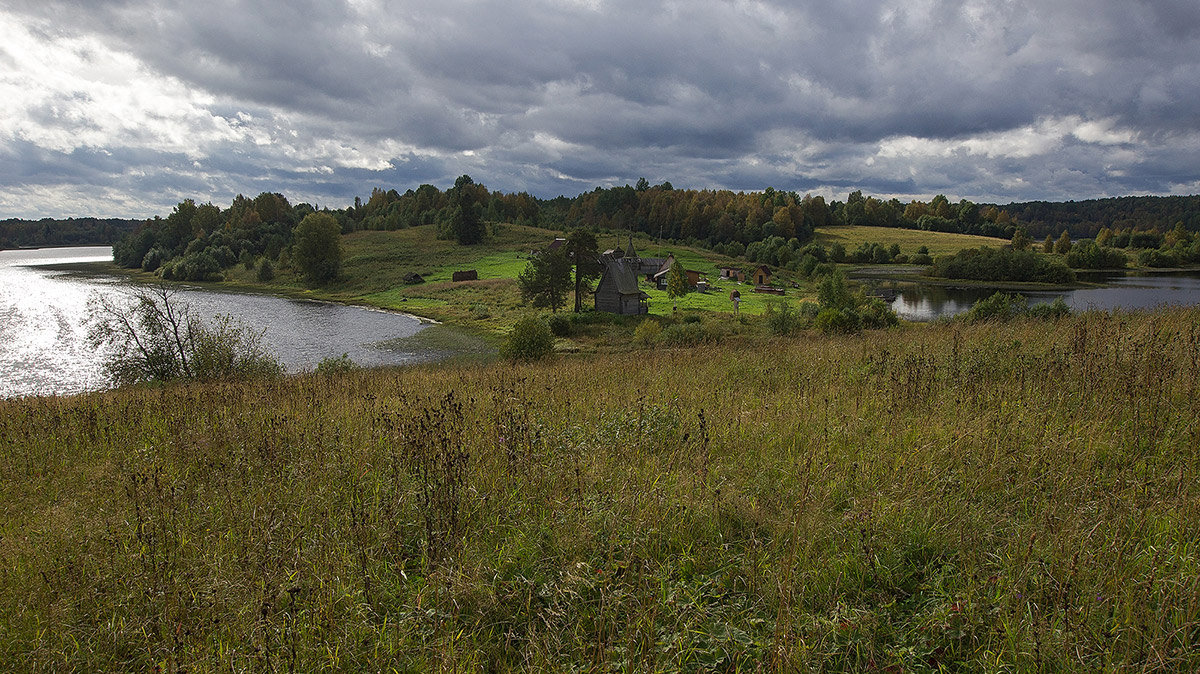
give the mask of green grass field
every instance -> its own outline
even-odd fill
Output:
[[[551,230],[505,225],[499,234],[480,246],[465,247],[436,239],[431,227],[385,232],[358,232],[347,237],[346,282],[322,290],[320,294],[336,299],[365,303],[383,308],[407,311],[499,334],[531,309],[521,302],[515,279],[528,263],[529,251],[543,246],[557,235]],[[662,245],[640,235],[633,238],[640,256],[664,258],[673,254],[686,268],[700,271],[718,286],[710,294],[692,293],[679,300],[679,309],[733,314],[728,292],[736,288],[744,294],[740,311],[749,315],[762,314],[771,295],[752,294],[750,284],[718,283],[718,267],[727,264],[753,267],[744,261],[737,263],[716,253],[682,246]],[[644,282],[642,287],[650,295],[651,314],[672,315],[672,304],[665,293]],[[476,269],[480,281],[450,283],[453,270]],[[601,248],[628,246],[628,239],[606,234],[600,237]],[[421,272],[427,283],[409,286],[403,283],[403,275],[411,271]],[[800,291],[792,291],[792,300],[804,294]],[[590,295],[584,302],[591,305]]]
[[[1009,243],[1007,240],[987,237],[950,233],[932,232],[895,228],[860,226],[836,226],[819,228],[815,233],[814,242],[827,248],[839,242],[851,253],[865,243],[879,243],[886,246],[898,244],[904,254],[913,255],[921,245],[928,246],[931,255],[953,254],[963,249],[985,246],[996,247]]]
[[[463,247],[452,241],[437,239],[435,229],[429,226],[393,231],[363,231],[344,236],[345,256],[343,280],[316,290],[306,289],[292,273],[282,270],[277,279],[265,286],[253,280],[254,273],[237,266],[228,273],[230,283],[253,288],[265,288],[294,295],[361,304],[412,313],[461,326],[495,337],[504,334],[515,321],[533,309],[522,302],[515,279],[528,263],[529,251],[542,248],[561,233],[550,230],[509,224],[499,226],[483,244]],[[706,250],[658,242],[641,234],[634,236],[634,245],[641,256],[664,258],[673,254],[686,268],[702,272],[713,287],[709,293],[691,293],[677,300],[680,311],[703,312],[732,317],[733,307],[728,295],[734,288],[741,292],[740,314],[759,317],[778,296],[754,293],[751,285],[720,281],[718,267],[731,264],[748,270],[756,266],[744,260],[734,260]],[[863,242],[898,243],[904,252],[913,253],[919,245],[928,245],[933,254],[954,252],[964,247],[1003,244],[1001,240],[953,234],[873,227],[837,227],[818,230],[815,241],[825,247],[838,240],[851,252]],[[813,284],[785,271],[775,270],[790,303],[816,298]],[[577,334],[575,346],[586,348],[594,342],[609,344],[619,341],[611,332],[622,329],[626,343],[632,333],[632,326],[603,327],[604,335]],[[650,296],[650,314],[671,317],[675,303],[649,283],[643,282],[642,287]],[[599,234],[600,249],[628,246],[628,234]],[[476,269],[480,280],[454,283],[450,281],[453,271]],[[426,282],[409,286],[402,278],[411,271],[421,274]],[[585,307],[591,304],[591,296],[585,297]],[[573,307],[573,296],[566,306]]]
[[[851,337],[817,336],[571,357],[530,365],[427,366],[264,381],[179,384],[61,397],[0,400],[0,668],[6,671],[831,671],[1198,671],[1200,655],[1200,309],[1083,315],[1051,323],[910,326]]]

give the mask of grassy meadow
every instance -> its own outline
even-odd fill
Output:
[[[973,235],[882,227],[851,225],[840,225],[818,228],[814,235],[813,242],[828,248],[836,243],[841,243],[848,252],[852,252],[865,243],[878,243],[885,246],[896,244],[900,246],[902,253],[912,255],[922,246],[927,246],[931,256],[950,255],[964,249],[986,246],[994,248],[1008,244],[1009,240]]]
[[[528,365],[442,365],[241,383],[197,383],[0,402],[0,669],[7,671],[793,671],[805,669],[857,671],[1197,671],[1200,654],[1200,310],[1082,315],[1050,323],[913,325],[851,337],[801,336],[746,345],[587,355]]]
[[[345,258],[342,279],[320,289],[307,289],[291,271],[281,269],[277,278],[266,284],[256,281],[254,272],[238,266],[226,272],[228,285],[404,311],[474,329],[484,334],[501,335],[531,309],[522,303],[515,279],[528,262],[529,251],[539,249],[563,233],[534,227],[501,224],[483,244],[465,247],[449,240],[439,240],[433,227],[427,226],[391,231],[360,231],[344,236]],[[729,265],[750,269],[757,265],[699,248],[661,243],[640,234],[634,236],[634,246],[643,257],[664,257],[674,254],[686,268],[703,272],[714,287],[710,293],[692,293],[678,300],[682,310],[733,314],[729,294],[734,289],[742,291],[741,314],[762,315],[775,296],[750,293],[751,285],[720,281],[719,267]],[[927,245],[933,254],[952,253],[966,247],[1004,243],[984,237],[872,227],[834,227],[818,230],[814,241],[827,247],[837,241],[853,252],[862,242],[899,243],[904,252],[913,254],[920,245]],[[792,301],[815,298],[815,285],[789,271],[775,270]],[[650,296],[651,315],[668,316],[674,313],[667,294],[644,282],[642,287]],[[628,246],[628,234],[599,234],[600,250]],[[454,270],[477,269],[480,280],[454,283],[450,280]],[[411,271],[421,274],[426,283],[408,286],[402,278]]]

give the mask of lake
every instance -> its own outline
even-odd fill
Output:
[[[111,247],[82,247],[76,248],[0,250],[0,398],[38,394],[67,394],[104,388],[103,357],[87,343],[88,300],[97,294],[125,294],[135,285],[127,278],[48,269],[44,266],[112,260]],[[218,292],[187,286],[179,288],[178,297],[206,319],[222,313],[263,334],[263,343],[290,373],[313,369],[321,360],[345,354],[362,366],[392,365],[435,360],[448,354],[414,348],[404,342],[430,324],[409,315],[320,302],[297,300],[257,294]]]
[[[1200,304],[1200,272],[1178,272],[1144,275],[1109,273],[1079,273],[1081,280],[1094,283],[1104,283],[1104,287],[1052,290],[1016,291],[1028,298],[1030,304],[1049,303],[1061,297],[1073,311],[1127,309],[1148,309],[1163,305],[1191,306]],[[894,291],[896,297],[890,304],[902,319],[916,321],[927,321],[956,315],[969,309],[974,302],[988,297],[996,292],[996,288],[946,286],[882,281],[871,284],[879,290]]]

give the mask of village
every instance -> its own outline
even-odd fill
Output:
[[[631,234],[627,246],[606,249],[595,259],[602,272],[591,293],[596,311],[626,316],[635,316],[649,314],[651,296],[646,290],[668,291],[669,277],[673,268],[682,264],[671,252],[664,257],[643,256],[637,250]],[[772,285],[774,275],[768,265],[751,265],[748,273],[744,267],[727,265],[717,267],[717,281],[710,280],[706,272],[696,269],[682,268],[682,278],[686,279],[686,291],[707,294],[722,292],[728,286],[731,311],[737,315],[743,287],[750,292],[771,295],[786,295],[786,289]],[[529,257],[560,252],[567,240],[561,237],[557,237],[543,247],[530,249]],[[451,283],[481,280],[478,269],[462,269],[451,272]],[[403,277],[407,284],[423,283],[425,279],[415,272],[409,272]]]

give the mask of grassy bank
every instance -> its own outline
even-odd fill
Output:
[[[529,366],[431,366],[239,385],[203,384],[131,389],[75,397],[0,401],[0,668],[10,671],[69,670],[530,670],[791,671],[802,668],[866,671],[1084,669],[1186,671],[1200,669],[1200,420],[1200,310],[1080,316],[1052,324],[914,326],[852,338],[803,337],[738,348],[666,350],[573,358]]]

